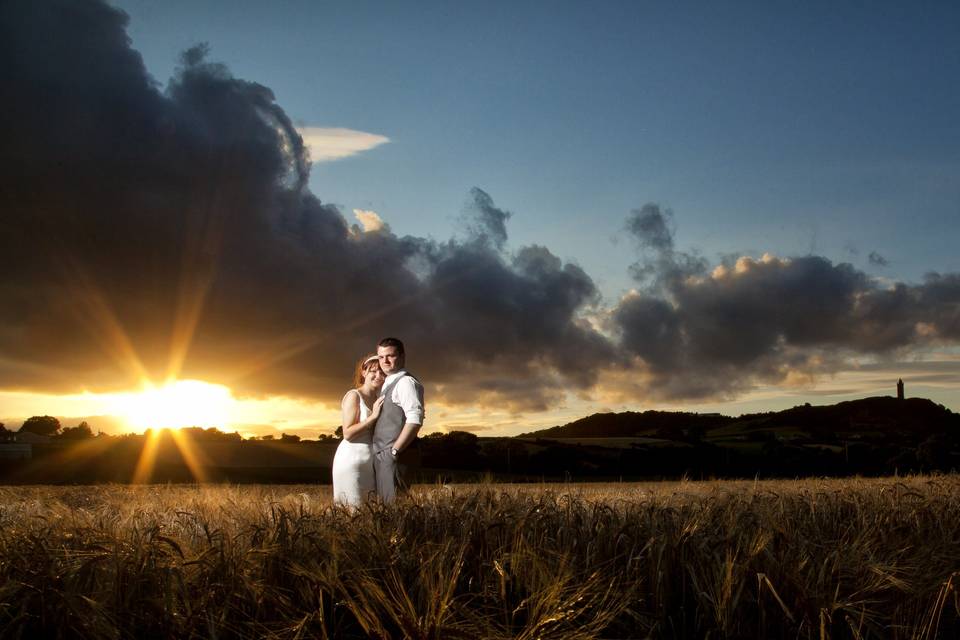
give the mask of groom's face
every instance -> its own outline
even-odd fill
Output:
[[[388,375],[402,368],[404,358],[399,353],[397,347],[393,346],[379,346],[377,351],[380,367],[384,373]]]

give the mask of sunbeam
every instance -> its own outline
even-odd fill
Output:
[[[135,484],[150,483],[155,466],[158,450],[162,434],[162,430],[149,430],[145,435],[145,440],[135,469],[131,481]]]
[[[207,185],[201,185],[206,194],[201,199],[203,205],[191,215],[186,216],[186,231],[183,237],[183,255],[176,310],[171,337],[167,379],[178,379],[190,348],[208,296],[216,277],[223,241],[223,236],[229,207],[224,206],[222,192],[218,189],[210,190]],[[221,174],[226,172],[221,166]]]
[[[204,482],[208,479],[205,469],[209,467],[210,463],[191,439],[181,432],[173,430],[168,432],[180,453],[183,460],[196,482]]]

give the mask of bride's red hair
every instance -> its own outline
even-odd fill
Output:
[[[373,367],[379,367],[379,361],[376,354],[371,353],[359,360],[355,368],[354,381],[354,386],[359,387],[363,385],[364,381],[364,374]]]

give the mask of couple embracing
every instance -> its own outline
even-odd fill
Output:
[[[399,489],[406,488],[406,474],[419,457],[416,445],[416,437],[424,419],[423,385],[405,370],[405,355],[403,343],[397,338],[385,338],[378,343],[377,353],[364,358],[357,364],[353,387],[342,399],[342,422],[343,438],[335,454],[332,470],[334,501],[357,506],[373,494],[385,502],[393,501]]]

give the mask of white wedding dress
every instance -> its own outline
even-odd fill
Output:
[[[351,442],[343,438],[336,451],[332,467],[333,493],[335,502],[356,506],[368,498],[369,494],[376,491],[373,462],[372,443],[373,429],[370,428],[357,439]],[[358,396],[360,410],[359,422],[366,420],[370,411],[359,392],[355,390]]]

